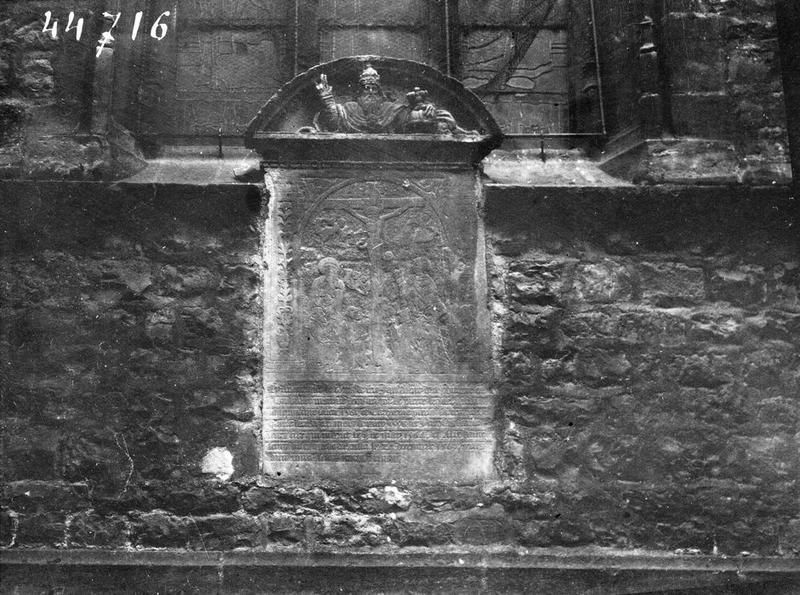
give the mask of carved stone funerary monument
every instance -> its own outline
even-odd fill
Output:
[[[800,247],[800,3],[795,0],[227,0],[120,2],[0,2],[0,558],[0,591],[32,593],[546,593],[797,594],[800,581]],[[113,38],[98,57],[95,47],[113,29]]]
[[[493,441],[490,348],[483,231],[479,213],[483,198],[477,163],[500,143],[500,130],[481,102],[457,81],[417,62],[367,56],[337,60],[314,68],[295,78],[270,99],[249,126],[245,143],[260,153],[270,204],[265,230],[265,373],[263,419],[263,472],[278,476],[427,480],[483,478],[492,474]]]

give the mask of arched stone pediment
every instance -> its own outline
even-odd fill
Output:
[[[375,56],[353,56],[318,65],[292,79],[270,98],[250,123],[245,136],[245,146],[257,150],[267,162],[371,160],[386,162],[442,161],[447,162],[476,163],[501,144],[502,134],[499,127],[480,99],[458,81],[424,64],[408,60]],[[369,84],[377,86],[380,98],[378,107],[368,108],[364,100]]]

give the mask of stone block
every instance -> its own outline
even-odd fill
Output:
[[[796,456],[798,445],[796,437],[788,432],[780,432],[770,436],[747,436],[735,437],[731,442],[731,446],[742,458],[740,464],[744,476],[757,477],[759,485],[768,482],[791,481],[800,470],[800,463]]]
[[[513,542],[515,535],[513,523],[508,519],[502,506],[498,504],[494,504],[488,507],[473,509],[460,518],[452,522],[454,540],[458,543],[472,545],[494,545]]]
[[[542,436],[526,441],[525,448],[525,452],[527,463],[535,472],[552,472],[564,465],[564,458],[569,445],[557,437],[550,437]]]
[[[3,451],[2,455],[5,462],[4,469],[7,480],[54,480],[58,478],[57,467],[59,459],[59,433],[51,426],[32,424],[22,419],[15,419],[10,415],[2,424],[3,431],[8,433],[4,438]],[[30,393],[21,391],[14,391],[18,399],[27,399]],[[27,416],[28,412],[23,410],[19,412],[22,416]]]
[[[16,538],[16,531],[18,518],[17,514],[3,508],[0,512],[0,547],[7,547],[11,546]]]
[[[187,546],[196,530],[190,519],[175,516],[159,511],[131,516],[130,538],[133,545],[147,547],[169,547],[178,548]]]
[[[747,339],[745,319],[745,313],[740,309],[717,303],[688,312],[687,314],[692,326],[688,329],[687,340],[692,341],[709,341],[739,344]]]
[[[320,35],[320,53],[322,61],[329,61],[339,58],[350,56],[355,53],[369,55],[380,55],[418,61],[426,61],[428,56],[428,43],[426,38],[421,32],[415,31],[396,30],[392,28],[375,27],[366,29],[358,28],[350,28],[323,30]]]
[[[568,18],[567,2],[560,0],[549,2],[542,2],[531,5],[525,4],[510,4],[501,0],[489,0],[478,3],[460,0],[458,4],[458,13],[462,23],[468,26],[485,25],[495,26],[502,25],[518,26],[522,23],[535,29],[548,28],[555,28],[563,25]]]
[[[451,544],[455,542],[453,527],[449,524],[443,523],[402,521],[398,520],[386,526],[386,532],[392,543],[401,547],[432,547]]]
[[[726,83],[743,87],[752,86],[754,91],[761,92],[766,91],[765,86],[780,79],[780,74],[777,70],[777,56],[770,52],[755,52],[744,50],[735,50],[730,53],[728,64],[728,71]]]
[[[734,269],[717,269],[711,272],[708,284],[708,290],[709,300],[723,301],[740,306],[749,306],[765,302],[767,294],[767,283],[763,268],[756,266],[744,266]]]
[[[264,528],[257,518],[244,514],[234,514],[230,515],[215,515],[203,517],[192,517],[192,529],[189,533],[189,548],[204,550],[228,550],[236,548],[251,548],[264,545],[266,541]]]
[[[277,499],[282,509],[295,508],[299,506],[307,509],[319,511],[324,511],[329,509],[328,496],[325,491],[318,487],[302,486],[289,485],[285,487],[276,486],[275,489]]]
[[[676,93],[692,93],[721,92],[725,88],[726,56],[722,40],[728,25],[728,19],[713,13],[668,13],[663,22],[663,35],[668,44],[664,51],[670,71],[670,81]]]
[[[205,416],[212,417],[220,417],[241,422],[251,421],[255,415],[251,396],[243,395],[233,391],[221,391],[212,393],[208,391],[196,390],[193,394],[193,403],[187,407]]]
[[[16,83],[19,88],[26,97],[33,98],[40,98],[48,96],[52,93],[55,87],[54,81],[53,70],[49,60],[42,58],[29,60],[25,63],[17,76]]]
[[[66,517],[63,513],[51,512],[43,512],[39,513],[20,514],[17,519],[16,540],[15,545],[25,547],[37,546],[44,547],[59,547],[64,546],[66,526]]]
[[[731,373],[725,359],[721,357],[695,355],[682,359],[679,364],[679,373],[678,382],[684,386],[716,389],[725,384],[731,381]]]
[[[419,491],[419,497],[420,501],[419,505],[422,509],[439,510],[445,508],[451,508],[455,510],[471,509],[483,504],[488,499],[480,488],[472,486],[428,485],[423,487]]]
[[[638,269],[642,292],[642,299],[658,306],[667,308],[702,302],[706,298],[705,285],[705,275],[703,269],[698,267],[692,267],[679,263],[655,263],[645,262]]]
[[[558,518],[560,514],[556,513],[556,518],[548,521],[534,521],[526,523],[521,529],[520,541],[528,547],[572,547],[587,543],[592,540],[592,532],[587,523],[576,520],[567,520]]]
[[[557,72],[548,79],[536,82],[550,88],[555,97],[548,95],[525,94],[521,91],[517,94],[481,94],[482,98],[503,129],[509,133],[536,134],[559,133],[567,132],[569,117],[569,101],[565,84],[559,84],[564,77],[559,77]],[[476,68],[464,81],[473,88],[486,83],[490,78],[486,71],[481,72]],[[522,82],[527,85],[533,84],[524,79],[524,71],[510,82]],[[542,179],[537,176],[531,176],[530,181]],[[552,173],[546,169],[545,173]]]
[[[170,291],[180,295],[184,295],[188,296],[214,290],[219,288],[222,281],[221,277],[206,267],[188,266],[175,267],[168,264],[162,271],[163,279],[161,282],[165,284]]]
[[[177,313],[169,309],[165,309],[160,311],[149,314],[145,323],[145,333],[147,337],[157,344],[166,345],[172,341],[173,331],[177,318]]]
[[[424,29],[430,21],[429,10],[424,0],[398,0],[391,2],[374,2],[366,5],[360,0],[321,0],[318,7],[319,21],[323,27],[371,27],[380,26],[401,27],[415,27],[419,29]],[[370,53],[365,51],[356,51],[346,55]],[[383,51],[382,55],[392,55]]]
[[[210,2],[206,0],[186,0],[185,5],[181,6],[181,25],[196,26],[211,23],[221,28],[254,23],[265,25],[285,24],[292,16],[291,6],[280,0],[268,0],[257,3],[247,0],[233,0],[223,3]]]
[[[370,515],[351,513],[332,513],[319,520],[314,528],[314,539],[316,543],[332,546],[349,547],[379,546],[391,544],[391,538],[384,533],[385,518],[376,518]]]
[[[23,50],[27,52],[53,50],[57,47],[58,39],[53,39],[51,35],[42,31],[42,23],[37,19],[32,22],[26,20],[25,24],[13,30],[12,38],[19,46]]]
[[[117,443],[117,437],[103,427],[95,429],[91,436],[87,436],[71,433],[65,436],[62,446],[62,453],[63,477],[68,480],[76,482],[89,480],[98,482],[106,486],[123,485],[129,473],[131,463],[123,448]]]
[[[0,142],[7,146],[20,141],[24,130],[24,126],[28,121],[30,117],[30,107],[23,101],[16,99],[5,99],[0,99]],[[0,61],[0,89],[2,89],[3,73],[2,61]],[[9,149],[5,148],[3,157],[5,163],[10,158]]]
[[[741,98],[736,97],[735,113],[742,128],[741,132],[743,137],[755,134],[764,127],[785,126],[785,114],[780,94],[767,94],[761,93],[757,94],[743,94]],[[746,149],[752,150],[751,145],[746,145]]]
[[[729,141],[716,141],[692,138],[680,138],[667,140],[647,141],[641,159],[633,164],[633,170],[628,174],[635,182],[651,184],[729,184],[738,181],[739,156],[735,153],[735,146]],[[708,109],[707,117],[714,118],[710,111],[723,108],[718,102],[729,104],[731,100],[722,94],[697,94],[690,97],[681,95],[673,96],[674,107],[673,114],[678,126],[695,126],[690,120],[694,117],[695,101],[699,102],[703,110]],[[686,128],[686,135],[702,135],[707,133],[712,138],[725,137],[723,128],[713,130],[707,129],[695,133]],[[709,122],[705,119],[699,126],[709,126]],[[726,123],[729,132],[733,135],[733,128]],[[686,114],[689,119],[684,121],[684,110],[689,110]]]
[[[672,111],[676,134],[689,137],[697,137],[711,139],[727,139],[732,138],[737,130],[735,120],[729,117],[719,118],[719,114],[729,114],[735,112],[736,107],[733,101],[726,93],[720,92],[699,93],[701,92],[674,93],[672,97]]]
[[[742,354],[741,361],[744,368],[742,374],[748,386],[765,390],[779,386],[791,390],[797,385],[798,377],[793,368],[794,354],[797,348],[796,343],[787,341],[795,338],[790,335],[784,335],[778,340],[770,338],[768,333],[754,333],[752,341],[759,341],[759,348],[750,350]]]
[[[626,301],[632,301],[635,297],[636,289],[634,273],[624,262],[607,259],[602,261],[593,263],[581,263],[574,269],[572,285],[570,289],[570,298],[577,301],[594,303]]]
[[[514,313],[507,319],[503,341],[503,348],[507,350],[517,350],[546,359],[563,357],[569,354],[569,342],[559,328],[559,324],[562,312],[554,308],[548,307],[538,314],[527,312]]]
[[[243,509],[249,513],[256,514],[269,510],[275,507],[277,500],[275,492],[272,488],[262,487],[252,487],[242,494],[241,499]]]
[[[570,287],[570,281],[574,273],[576,264],[574,260],[558,257],[546,258],[541,259],[512,261],[509,266],[509,272],[505,276],[505,292],[509,299],[511,304],[518,304],[517,308],[523,309],[527,306],[556,306],[560,304]]]
[[[575,358],[575,370],[577,375],[589,381],[597,381],[604,384],[620,382],[630,373],[633,367],[626,354],[622,353],[614,353],[603,350],[585,349],[579,351]]]
[[[697,325],[692,319],[692,311],[674,308],[669,310],[637,305],[623,308],[613,306],[599,310],[579,312],[563,319],[561,327],[568,338],[578,344],[586,344],[619,349],[627,347],[639,349],[643,346],[656,344],[665,348],[673,348],[686,344],[691,333],[700,332]]]
[[[90,547],[123,547],[127,540],[127,529],[124,517],[118,516],[106,516],[91,512],[82,512],[71,517],[69,522],[68,537],[69,547],[85,548]]]
[[[239,492],[235,486],[227,483],[202,481],[185,481],[178,485],[174,482],[167,482],[153,481],[148,488],[149,494],[155,506],[178,515],[207,515],[217,513],[232,513],[239,509],[240,505],[238,500]]]
[[[271,543],[277,543],[287,545],[303,542],[306,537],[305,525],[302,516],[279,512],[275,512],[261,517],[269,531],[268,538]]]
[[[800,519],[796,518],[789,521],[782,533],[781,546],[786,553],[790,552],[796,555],[800,552]]]
[[[740,123],[744,126],[750,129],[758,129],[770,124],[770,119],[767,110],[762,104],[747,100],[740,100],[736,106],[736,114]]]
[[[282,44],[281,34],[278,29],[264,28],[257,30],[241,29],[201,28],[190,35],[180,38],[177,50],[177,73],[174,98],[168,110],[154,110],[153,115],[159,118],[160,133],[203,135],[216,136],[220,127],[226,135],[241,134],[251,116],[258,108],[258,102],[248,97],[260,97],[277,89],[277,82],[283,79],[280,59]]]
[[[90,504],[89,486],[85,483],[70,483],[59,481],[23,480],[8,482],[3,487],[3,505],[17,512],[28,514],[41,511],[57,511],[70,512],[77,511],[87,508]]]

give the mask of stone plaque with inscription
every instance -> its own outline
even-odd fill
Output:
[[[286,477],[434,480],[480,479],[491,476],[494,438],[484,244],[479,210],[483,194],[476,163],[499,142],[499,130],[478,99],[455,81],[422,64],[397,59],[357,56],[324,64],[294,79],[267,103],[250,125],[246,144],[260,151],[270,203],[263,244],[266,263],[264,343],[263,472]]]

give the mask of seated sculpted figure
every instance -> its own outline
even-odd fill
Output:
[[[380,84],[380,75],[369,63],[359,77],[359,91],[353,102],[337,103],[326,75],[322,74],[316,87],[325,108],[315,117],[314,125],[318,131],[329,132],[370,133],[423,133],[446,134],[469,134],[470,132],[458,127],[454,118],[447,110],[440,109],[428,101],[427,91],[417,88],[406,95],[405,101],[392,101],[384,93]]]

